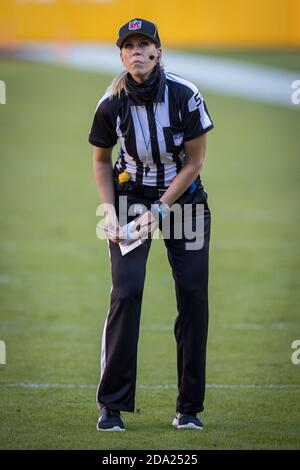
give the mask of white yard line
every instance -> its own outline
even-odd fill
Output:
[[[3,334],[8,333],[23,333],[30,332],[34,333],[45,332],[79,332],[94,331],[95,327],[85,324],[64,324],[42,325],[29,325],[7,324],[2,324],[0,327],[0,332]],[[267,324],[261,323],[225,323],[220,327],[235,330],[281,330],[287,328],[294,328],[294,323],[276,322],[278,323],[271,323]],[[173,332],[174,328],[174,324],[145,324],[140,327],[140,331],[150,331]],[[99,325],[99,332],[101,332],[101,325]]]
[[[41,383],[19,382],[14,383],[0,383],[0,388],[14,388],[37,389],[59,388],[60,389],[94,389],[98,386],[95,384],[90,384],[58,383]],[[279,390],[286,389],[291,390],[300,389],[300,385],[294,384],[207,384],[205,388],[212,389],[231,389],[235,390],[240,389],[270,389]],[[164,384],[144,385],[142,384],[137,386],[140,389],[159,390],[164,389],[177,389],[177,386],[174,384]]]
[[[166,69],[198,84],[200,88],[227,95],[235,96],[267,103],[271,103],[300,110],[300,105],[293,105],[291,99],[292,91],[292,83],[296,80],[300,80],[300,72],[294,72],[277,68],[247,63],[211,56],[204,56],[183,52],[165,49],[163,59]],[[100,71],[111,74],[115,74],[122,71],[118,50],[115,46],[108,44],[77,44],[67,45],[63,47],[47,43],[29,43],[14,52],[14,56],[18,58],[40,62],[63,64],[72,67],[87,70]]]

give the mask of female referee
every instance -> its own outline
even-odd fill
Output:
[[[175,286],[178,313],[174,327],[177,349],[178,394],[176,404],[176,412],[172,425],[178,429],[203,429],[203,425],[197,414],[203,410],[208,319],[208,266],[210,231],[210,212],[207,202],[207,194],[203,187],[199,174],[203,166],[208,131],[214,128],[203,98],[194,84],[172,73],[166,72],[161,64],[162,48],[156,24],[136,17],[120,28],[116,44],[120,49],[120,57],[125,70],[116,77],[98,104],[89,136],[89,142],[94,146],[93,157],[95,178],[101,200],[105,208],[105,228],[108,241],[112,278],[110,306],[103,330],[101,358],[101,377],[97,392],[97,400],[100,412],[96,429],[106,431],[126,431],[120,411],[133,412],[135,407],[135,395],[140,315],[145,276],[146,262],[155,230],[165,225],[169,229],[162,231]],[[196,230],[194,243],[182,228],[185,222],[185,206],[190,208],[189,215],[194,229],[198,221],[202,220],[202,229]],[[120,196],[126,196],[126,210],[130,210],[132,224],[127,232],[120,221],[121,213]],[[120,247],[125,238],[129,243],[143,241],[136,247],[123,256]],[[120,146],[116,163],[112,165],[112,151],[118,140]],[[197,206],[202,207],[202,219],[198,217]],[[198,241],[202,231],[202,243]],[[182,208],[181,216],[176,217]]]

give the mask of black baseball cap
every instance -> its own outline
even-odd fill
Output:
[[[116,44],[120,49],[123,43],[126,38],[132,35],[137,33],[142,34],[152,39],[155,43],[157,47],[161,47],[160,39],[158,34],[157,25],[154,23],[140,18],[136,18],[131,20],[124,25],[119,29],[119,36]]]

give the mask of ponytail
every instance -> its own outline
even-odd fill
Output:
[[[124,71],[118,75],[114,78],[112,82],[107,89],[106,92],[108,92],[110,95],[109,99],[112,100],[116,95],[119,99],[120,98],[122,90],[124,90],[125,94],[128,95],[129,93],[128,89],[126,85],[126,79],[127,71]]]

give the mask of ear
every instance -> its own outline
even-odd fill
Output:
[[[162,58],[162,50],[161,48],[157,48],[157,54],[156,58],[157,56],[157,61],[160,62]]]

